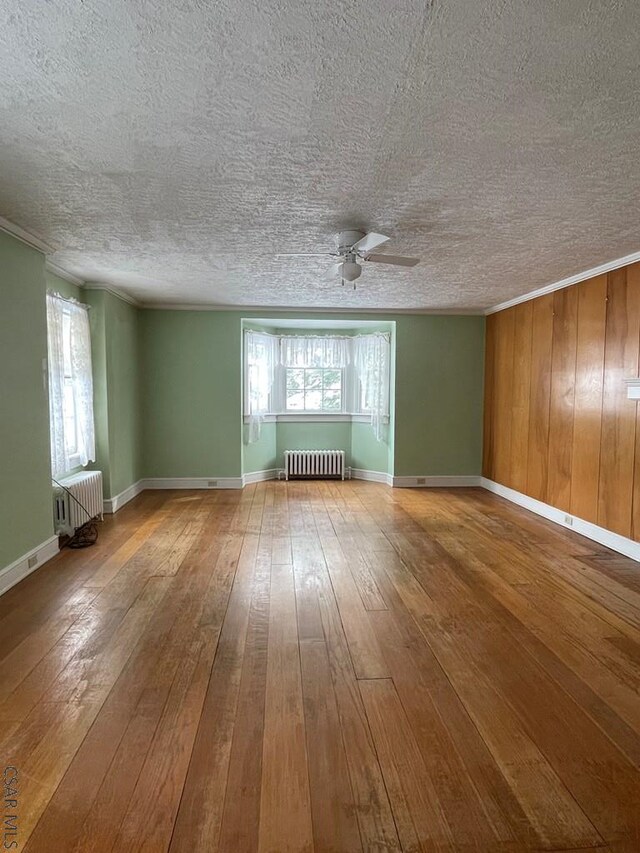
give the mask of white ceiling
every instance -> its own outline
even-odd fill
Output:
[[[564,0],[557,2],[474,0],[174,0],[6,0],[0,6],[0,214],[57,247],[52,260],[80,278],[118,286],[142,301],[261,306],[430,309],[486,307],[640,249],[639,64],[640,3],[635,0]],[[355,292],[323,278],[324,262],[313,259],[277,259],[276,251],[329,251],[335,231],[347,227],[371,228],[393,236],[385,251],[421,256],[423,263],[412,269],[367,266]]]

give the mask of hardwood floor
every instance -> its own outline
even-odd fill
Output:
[[[640,566],[481,490],[403,490],[359,482],[272,482],[248,486],[244,491],[146,492],[105,522],[95,548],[65,552],[0,598],[0,705],[2,766],[17,768],[17,809],[2,801],[3,817],[17,813],[18,834],[0,839],[27,853],[142,851],[157,852],[407,851],[640,850]]]

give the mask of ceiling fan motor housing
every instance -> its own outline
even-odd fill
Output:
[[[338,234],[338,252],[341,254],[348,252],[355,243],[365,236],[364,232],[357,230],[346,230]]]

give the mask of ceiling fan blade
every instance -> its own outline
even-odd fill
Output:
[[[352,246],[353,250],[360,253],[368,253],[378,246],[390,239],[390,238],[384,235],[373,232],[369,232]]]
[[[337,256],[336,253],[331,252],[313,253],[306,253],[302,252],[300,253],[278,253],[274,256],[277,258],[296,257],[333,257]]]
[[[419,263],[420,259],[400,256],[395,256],[384,254],[368,254],[363,260],[367,262],[379,263],[409,267],[413,267]]]

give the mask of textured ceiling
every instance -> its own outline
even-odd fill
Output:
[[[5,0],[0,6],[0,214],[57,247],[52,260],[83,279],[117,285],[142,301],[275,306],[401,308],[482,308],[640,249],[639,66],[640,3],[635,0],[536,2],[526,0],[202,0]],[[414,270],[367,266],[355,292],[323,277],[323,261],[275,258],[277,251],[329,251],[336,231],[346,227],[371,228],[393,236],[384,250],[423,258]]]

